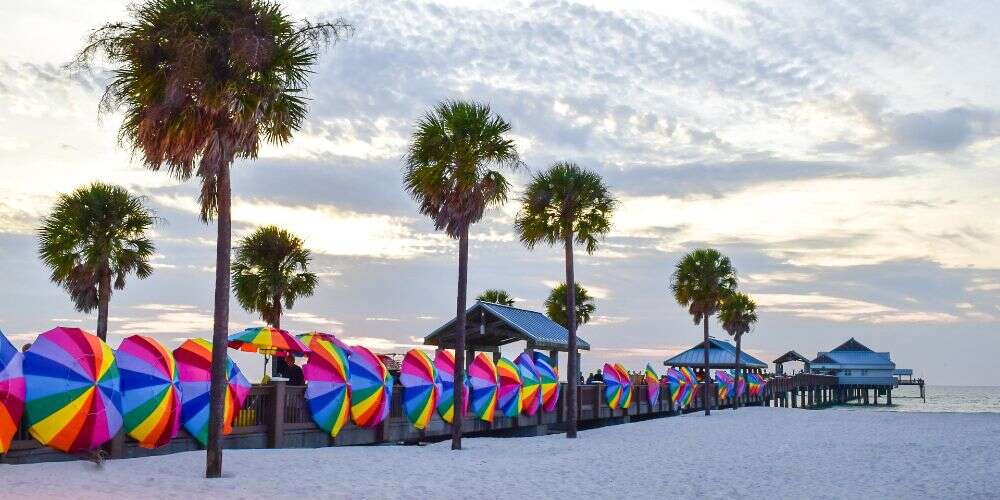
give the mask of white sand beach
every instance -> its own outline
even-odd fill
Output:
[[[584,431],[576,442],[559,435],[531,438],[480,438],[464,440],[466,450],[451,453],[448,442],[424,446],[387,446],[273,450],[233,450],[225,452],[226,479],[203,480],[204,454],[199,452],[108,462],[101,470],[86,462],[51,463],[0,467],[0,498],[259,498],[264,496],[339,498],[603,498],[727,497],[836,498],[996,497],[1000,489],[1000,414],[908,413],[842,409],[815,411],[793,409],[745,408],[738,411],[717,411],[709,418],[696,414]]]

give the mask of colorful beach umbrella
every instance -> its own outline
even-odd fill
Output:
[[[12,345],[0,331],[0,454],[6,453],[9,449],[13,438],[21,421],[24,409],[25,399],[25,385],[22,367],[23,357],[16,347]]]
[[[715,378],[718,385],[717,389],[718,393],[718,398],[721,400],[727,399],[734,394],[734,381],[729,373],[718,369],[715,373]]]
[[[675,368],[669,368],[666,375],[668,389],[671,401],[672,407],[679,409],[683,407],[683,399],[687,388],[685,376],[683,375],[681,371]]]
[[[437,410],[443,421],[449,424],[453,423],[454,411],[454,382],[455,360],[452,352],[444,349],[436,351],[434,360],[437,391],[438,393]],[[463,417],[468,414],[470,397],[467,374],[463,386]]]
[[[352,354],[349,358],[351,395],[351,418],[357,426],[370,428],[376,426],[384,420],[388,414],[392,395],[393,383],[391,375],[381,360],[367,349],[361,346],[351,346]]]
[[[228,341],[228,346],[241,351],[254,352],[275,356],[283,356],[289,354],[302,354],[308,351],[307,347],[297,338],[285,330],[278,329],[268,326],[249,328],[229,336]]]
[[[522,383],[521,394],[521,406],[524,413],[529,416],[533,416],[538,409],[541,403],[541,394],[540,377],[531,355],[527,352],[523,352],[514,360]]]
[[[66,453],[76,453],[92,450],[111,440],[122,428],[120,381],[119,374],[112,349],[96,336],[77,328],[65,328],[59,327],[41,334],[32,344],[23,359],[27,422],[31,435],[42,444]]]
[[[735,395],[737,398],[741,397],[745,394],[746,388],[746,374],[738,378],[734,370],[730,372],[730,376],[734,379],[735,385]]]
[[[522,381],[517,366],[511,361],[505,358],[501,358],[497,364],[498,390],[497,394],[498,406],[502,415],[509,417],[516,417],[521,413],[522,409],[521,393],[522,385]]]
[[[180,426],[181,400],[177,365],[172,353],[153,338],[140,335],[134,335],[124,339],[115,354],[120,375],[122,406],[125,430],[141,447],[151,449],[169,443],[178,433]]]
[[[626,409],[630,407],[632,403],[634,393],[633,388],[629,374],[623,365],[615,363],[615,368],[619,371],[622,382],[622,397],[621,408]]]
[[[613,364],[605,363],[603,367],[604,396],[606,402],[611,410],[615,410],[619,408],[622,402],[623,394],[623,386],[621,374]]]
[[[647,399],[648,403],[651,407],[657,405],[659,402],[661,388],[660,385],[660,379],[659,377],[651,365],[647,363],[644,377],[647,388]]]
[[[181,392],[181,421],[184,428],[193,438],[203,445],[207,445],[209,419],[212,343],[204,339],[195,338],[187,340],[172,352],[177,363],[179,383]],[[251,385],[234,362],[227,356],[226,376],[226,392],[224,400],[223,427],[223,435],[231,434],[234,419],[249,394]]]
[[[311,343],[314,338],[319,338],[331,342],[342,350],[349,357],[351,352],[349,346],[334,335],[332,334],[316,331],[312,331],[305,333],[296,335],[296,338],[305,346],[309,349],[311,349]]]
[[[349,419],[351,394],[349,383],[350,377],[350,365],[346,351],[332,342],[317,336],[310,339],[308,358],[303,367],[303,374],[306,385],[305,394],[313,420],[316,425],[335,438]]]
[[[541,389],[541,401],[542,407],[545,412],[549,412],[553,411],[558,403],[560,388],[558,370],[551,362],[548,356],[540,352],[535,352],[533,361],[539,374]]]
[[[471,410],[479,419],[492,423],[497,403],[497,369],[488,353],[479,352],[469,367],[469,380],[471,387]]]
[[[700,385],[698,382],[698,378],[693,369],[689,367],[681,367],[680,370],[684,377],[688,389],[685,393],[682,403],[683,407],[687,407],[691,405],[694,399],[700,390]]]
[[[416,429],[425,429],[432,417],[437,405],[437,399],[436,372],[434,364],[430,358],[422,349],[412,349],[404,356],[400,370],[400,381],[403,388],[403,409],[408,419]]]

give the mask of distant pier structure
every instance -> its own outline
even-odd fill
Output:
[[[891,359],[890,352],[876,352],[852,337],[837,347],[829,351],[817,353],[817,357],[810,361],[810,373],[836,376],[838,380],[839,390],[850,392],[850,399],[860,399],[863,404],[879,405],[879,395],[885,395],[887,404],[892,404],[892,388],[898,384],[895,375],[896,365]]]
[[[893,373],[896,380],[895,383],[896,386],[919,386],[919,397],[926,403],[925,382],[923,378],[913,378],[913,369],[895,369]]]

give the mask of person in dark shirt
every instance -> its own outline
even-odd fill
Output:
[[[296,365],[294,356],[289,355],[284,358],[285,366],[282,367],[282,375],[288,379],[287,385],[294,386],[301,386],[305,384],[302,368]]]

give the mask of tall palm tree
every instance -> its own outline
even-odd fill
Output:
[[[516,303],[514,299],[506,290],[498,289],[487,289],[480,294],[477,298],[478,301],[490,302],[493,303],[508,306],[512,306]]]
[[[521,200],[523,205],[515,220],[515,227],[522,241],[530,250],[541,241],[550,245],[563,245],[565,255],[566,292],[566,311],[576,311],[573,254],[574,241],[584,245],[588,255],[597,249],[599,240],[610,231],[612,214],[618,203],[597,173],[583,169],[573,163],[561,162],[551,165],[549,169],[534,176]],[[577,433],[577,394],[578,370],[576,329],[577,323],[575,314],[569,314],[567,320],[568,338],[568,407],[567,438],[575,438]]]
[[[465,341],[469,227],[481,219],[486,208],[498,206],[506,202],[509,184],[498,169],[507,168],[515,169],[522,165],[514,143],[509,134],[511,125],[492,112],[488,105],[473,102],[447,101],[438,105],[418,122],[405,157],[404,188],[419,203],[420,212],[432,218],[436,229],[459,241],[457,298],[456,303],[455,381],[465,380]],[[452,449],[461,449],[462,420],[456,417],[452,426]],[[455,390],[455,408],[463,408],[463,391]]]
[[[317,283],[317,275],[308,271],[310,251],[304,247],[301,239],[285,230],[272,225],[259,228],[239,241],[232,267],[233,290],[240,305],[248,311],[260,313],[262,319],[274,328],[281,328],[281,316],[284,309],[292,309],[297,298],[312,295]]]
[[[149,262],[155,250],[154,246],[147,233],[155,221],[151,211],[144,206],[141,198],[132,195],[122,187],[99,183],[94,183],[67,194],[60,195],[52,212],[41,221],[39,254],[42,260],[51,270],[51,280],[66,289],[78,311],[88,313],[94,309],[98,309],[97,334],[104,341],[107,337],[109,308],[112,289],[123,290],[128,275],[134,273],[140,280],[150,276],[153,270]]]
[[[544,303],[546,314],[550,319],[568,329],[569,322],[568,321],[567,288],[565,283],[560,283],[557,287],[552,290]],[[574,298],[574,303],[576,311],[576,325],[578,326],[589,323],[592,315],[596,312],[596,306],[593,297],[590,296],[586,289],[577,283],[575,283],[576,292]]]
[[[256,158],[262,140],[274,144],[287,143],[306,117],[306,99],[303,94],[321,45],[337,39],[351,28],[342,21],[314,24],[293,22],[276,3],[265,0],[148,0],[132,8],[133,21],[108,24],[94,31],[76,61],[85,66],[102,53],[115,68],[101,103],[103,110],[123,110],[124,117],[118,136],[154,171],[164,169],[181,180],[196,175],[201,178],[201,219],[207,222],[217,216],[213,343],[212,374],[206,477],[221,477],[221,440],[225,381],[226,345],[229,311],[231,239],[231,204],[230,169],[235,160]]]
[[[719,319],[723,327],[736,341],[736,374],[735,381],[738,388],[742,376],[741,357],[741,344],[742,336],[750,332],[758,320],[756,312],[756,304],[747,294],[737,292],[726,295],[723,299],[719,309]],[[737,409],[739,405],[739,398],[733,398],[733,410]]]
[[[716,314],[724,297],[734,292],[737,287],[736,272],[731,263],[730,259],[714,249],[697,249],[685,255],[676,266],[670,280],[670,287],[675,299],[680,306],[687,307],[696,325],[703,324],[704,338],[703,345],[704,357],[702,397],[705,402],[705,416],[710,415],[708,399],[710,379],[709,374],[709,318]]]

